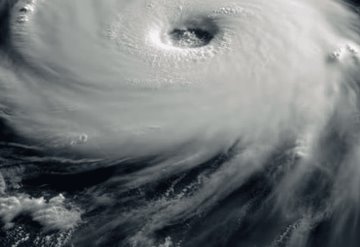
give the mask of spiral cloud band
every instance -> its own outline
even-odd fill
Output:
[[[44,195],[27,191],[26,183],[38,184],[48,176],[58,179],[85,177],[90,181],[73,192],[68,191],[61,203],[64,212],[70,214],[76,207],[76,221],[51,223],[60,231],[72,229],[68,241],[84,247],[91,241],[99,246],[201,246],[315,246],[319,238],[326,243],[320,246],[357,246],[360,240],[356,237],[360,181],[358,130],[359,126],[358,93],[360,54],[359,20],[352,4],[333,0],[227,0],[223,1],[151,0],[19,0],[0,2],[1,18],[0,61],[0,116],[4,128],[2,145],[6,146],[6,157],[0,166],[1,182],[0,217],[7,226],[16,218],[6,219],[13,209],[1,208],[10,200],[27,204],[16,208],[28,208],[29,202]],[[80,210],[88,223],[80,227]],[[33,198],[17,191],[20,184]],[[49,208],[43,198],[43,206],[36,206],[36,211]],[[23,183],[12,182],[14,176]],[[111,174],[99,180],[102,173]],[[20,152],[21,158],[13,158]],[[25,241],[36,241],[29,237]]]

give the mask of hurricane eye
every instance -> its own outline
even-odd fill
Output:
[[[209,44],[214,37],[211,33],[205,30],[199,29],[189,28],[191,29],[174,29],[171,33],[170,31],[170,36],[172,39],[173,43],[175,46],[184,47],[192,47],[192,48],[205,46],[205,45]]]
[[[206,18],[201,18],[192,20],[182,23],[171,30],[168,34],[173,46],[184,48],[196,48],[205,46],[209,44],[215,37],[218,34],[219,30],[217,26],[213,20]]]

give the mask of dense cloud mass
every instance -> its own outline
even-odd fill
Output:
[[[1,245],[24,244],[28,246],[90,246],[131,246],[135,247],[240,246],[302,247],[313,246],[359,246],[358,221],[360,179],[359,106],[360,25],[355,3],[331,0],[192,0],[50,0],[0,0],[0,217],[3,225]]]

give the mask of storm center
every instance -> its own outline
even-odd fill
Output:
[[[208,45],[212,41],[219,31],[217,26],[214,21],[208,18],[198,18],[200,19],[195,19],[185,22],[171,30],[170,30],[168,34],[171,42],[173,46],[184,48],[195,48],[202,47]]]

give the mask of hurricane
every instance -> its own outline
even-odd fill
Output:
[[[132,0],[0,0],[0,246],[108,246],[131,247],[272,247],[359,246],[360,172],[360,101],[360,33],[359,4],[353,1],[327,0]]]

